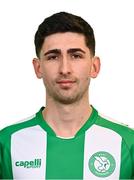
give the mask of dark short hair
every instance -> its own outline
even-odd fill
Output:
[[[95,55],[95,40],[94,33],[92,28],[85,20],[78,16],[65,12],[60,12],[55,14],[45,19],[39,26],[37,31],[35,35],[35,39],[34,39],[36,54],[38,58],[40,56],[40,52],[45,38],[50,35],[57,33],[72,32],[83,34],[85,37],[85,41],[87,46],[90,50],[93,55]]]

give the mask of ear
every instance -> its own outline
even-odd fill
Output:
[[[100,66],[101,66],[100,62],[100,58],[96,56],[94,56],[92,60],[91,72],[91,76],[90,74],[91,78],[96,78],[100,70]]]
[[[36,73],[37,78],[41,79],[42,77],[42,73],[41,64],[41,60],[37,59],[39,58],[34,58],[32,62],[34,67],[35,75]]]

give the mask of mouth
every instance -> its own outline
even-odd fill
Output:
[[[76,83],[76,81],[70,80],[60,80],[56,82],[58,83],[56,84],[59,84],[62,89],[67,89],[71,88],[74,83]]]
[[[74,83],[76,81],[68,80],[61,80],[56,82],[59,84],[63,84]]]

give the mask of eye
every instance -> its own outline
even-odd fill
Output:
[[[58,59],[58,55],[49,55],[48,57],[47,55],[47,60],[57,60]]]
[[[78,53],[74,53],[71,55],[72,59],[79,59],[83,58],[83,55]]]

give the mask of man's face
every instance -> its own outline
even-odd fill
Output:
[[[41,50],[40,55],[40,59],[34,59],[33,62],[36,74],[38,78],[42,78],[46,88],[46,93],[47,97],[64,104],[70,104],[78,101],[84,97],[88,98],[88,89],[91,77],[95,78],[98,74],[100,65],[99,58],[92,56],[90,51],[88,47],[86,46],[85,41],[85,37],[81,34],[69,32],[64,33],[57,33],[46,37]]]

